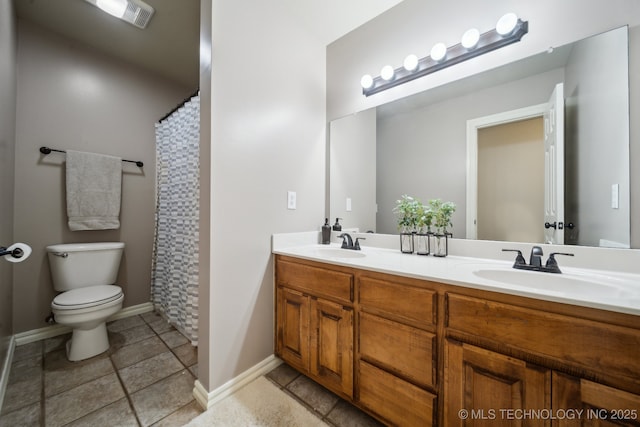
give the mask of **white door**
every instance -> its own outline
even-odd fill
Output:
[[[555,88],[548,103],[548,107],[544,114],[545,132],[545,195],[544,218],[545,223],[540,225],[545,227],[545,243],[552,244],[564,244],[564,103],[563,84],[559,83]]]

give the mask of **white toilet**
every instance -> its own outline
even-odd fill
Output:
[[[121,310],[124,297],[121,287],[115,285],[122,254],[125,244],[121,242],[104,242],[97,243],[59,244],[48,246],[47,250],[54,288],[61,293],[54,298],[51,305],[55,320],[59,324],[73,328],[72,339],[66,343],[67,358],[72,361],[84,360],[106,351],[109,347],[106,323],[107,318]]]

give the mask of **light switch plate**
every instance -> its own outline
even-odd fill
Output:
[[[295,191],[288,191],[287,194],[287,209],[294,210],[296,209],[297,203],[297,196]]]
[[[346,210],[347,212],[351,212],[352,210],[352,199],[349,197],[347,197],[346,200]]]
[[[619,184],[612,184],[611,191],[611,208],[614,209],[618,209],[619,207]]]

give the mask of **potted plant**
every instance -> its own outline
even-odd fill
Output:
[[[418,216],[418,209],[421,204],[420,202],[412,197],[405,194],[396,202],[396,206],[393,211],[398,215],[398,227],[400,234],[401,252],[406,253],[414,253],[413,236],[417,230]]]
[[[430,206],[420,204],[417,208],[417,231],[415,235],[415,243],[416,253],[419,255],[430,255],[430,235],[432,235],[431,227],[432,225],[434,213]]]
[[[439,199],[432,199],[429,203],[433,213],[433,224],[436,230],[434,237],[435,242],[434,249],[434,256],[444,257],[448,255],[448,237],[453,235],[449,232],[448,227],[452,226],[451,218],[457,206],[452,202],[443,202]]]

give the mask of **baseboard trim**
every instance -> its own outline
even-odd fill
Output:
[[[209,409],[218,402],[241,388],[249,383],[280,365],[282,361],[273,354],[265,359],[209,393],[200,382],[196,379],[193,391],[193,395],[200,406],[205,410]]]
[[[152,302],[144,303],[128,307],[122,309],[117,313],[110,317],[107,321],[117,320],[145,313],[154,311],[154,306]]]
[[[11,336],[9,340],[6,357],[0,373],[0,410],[2,409],[5,395],[8,384],[9,377],[10,373],[10,369],[12,362],[16,344],[15,343],[15,336]]]
[[[71,332],[71,328],[67,326],[56,324],[49,326],[19,333],[15,335],[15,345],[18,346],[61,335]],[[155,306],[150,302],[140,304],[124,308],[117,313],[110,317],[107,321],[117,320],[153,311]]]

